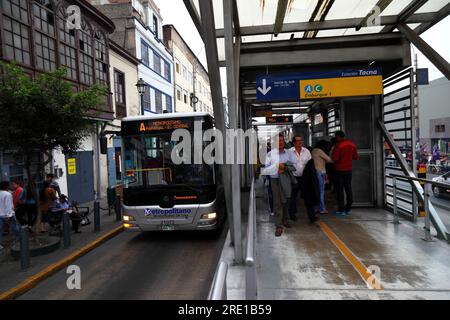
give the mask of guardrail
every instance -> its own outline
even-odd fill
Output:
[[[226,282],[228,269],[228,265],[227,263],[222,261],[220,263],[216,273],[213,280],[213,284],[210,291],[208,296],[208,300],[227,300],[227,287]]]
[[[423,194],[423,201],[425,205],[425,210],[426,214],[425,219],[425,241],[432,241],[431,230],[431,217],[440,222],[440,230],[444,235],[445,240],[449,241],[450,235],[446,227],[442,222],[438,214],[430,203],[430,199],[429,186],[436,186],[449,189],[450,185],[430,180],[399,175],[391,174],[390,176],[393,180],[393,192],[394,212],[395,218],[394,223],[397,224],[399,223],[398,211],[397,190],[397,181],[415,182],[424,183]]]
[[[381,120],[378,120],[378,124],[385,139],[388,144],[396,157],[403,172],[407,176],[396,176],[399,178],[404,177],[411,185],[413,191],[416,195],[418,200],[424,202],[424,191],[422,187],[419,182],[422,181],[416,177],[414,173],[410,168],[406,160],[403,156],[399,148],[396,144],[393,138],[390,134],[385,125]],[[428,212],[432,223],[437,231],[439,238],[448,241],[450,237],[450,235],[447,230],[434,207],[431,203],[428,203],[429,207],[429,211]]]
[[[255,184],[255,180],[253,179],[250,192],[247,232],[246,255],[245,264],[246,262],[246,300],[257,300],[257,288],[256,263],[256,249],[255,245],[256,241],[256,199]]]
[[[256,241],[256,203],[255,180],[253,179],[250,192],[247,230],[246,252],[245,265],[245,275],[246,281],[245,294],[246,300],[256,300],[257,296],[256,260],[256,249],[255,245]],[[227,262],[221,261],[214,277],[212,286],[208,296],[208,300],[227,300],[227,288],[226,284],[228,268]]]

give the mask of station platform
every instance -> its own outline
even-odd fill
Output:
[[[265,300],[352,300],[356,300],[450,299],[450,244],[435,238],[433,242],[424,242],[423,222],[416,224],[402,220],[400,225],[393,224],[393,214],[379,209],[354,209],[350,217],[337,217],[330,215],[321,216],[320,222],[312,225],[307,221],[305,207],[299,208],[299,220],[293,223],[293,228],[285,230],[280,238],[275,237],[275,228],[268,210],[266,192],[261,179],[256,183],[257,225],[256,255],[258,299]],[[233,265],[234,253],[229,234],[220,259],[229,265],[227,280],[227,300],[245,300],[245,266]],[[243,208],[248,200],[248,194],[242,194]],[[370,271],[379,269],[376,277],[371,277]]]

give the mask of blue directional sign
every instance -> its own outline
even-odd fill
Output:
[[[314,84],[308,83],[304,80],[321,79],[333,79],[369,77],[382,76],[382,72],[381,68],[375,68],[371,69],[343,70],[336,70],[321,72],[295,73],[287,74],[257,75],[256,82],[257,100],[262,101],[298,101],[301,95],[301,91],[307,94],[316,94],[314,95],[324,94],[325,89],[323,84]]]
[[[267,101],[298,100],[299,96],[299,82],[294,75],[288,75],[271,75],[261,76],[257,77],[257,99]]]

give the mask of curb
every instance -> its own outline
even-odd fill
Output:
[[[79,258],[85,255],[102,244],[103,243],[119,234],[125,229],[121,226],[104,235],[59,261],[47,267],[35,275],[30,277],[23,282],[17,286],[3,293],[0,293],[0,300],[12,300],[28,291],[50,276],[68,265]]]

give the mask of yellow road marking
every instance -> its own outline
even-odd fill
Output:
[[[352,265],[355,269],[360,275],[369,287],[375,290],[384,290],[380,282],[372,273],[351,251],[330,229],[326,224],[322,222],[318,222],[318,224],[326,235]]]
[[[5,292],[0,294],[0,300],[10,300],[15,298],[25,293],[50,276],[68,265],[82,256],[86,254],[102,244],[104,242],[112,238],[124,230],[124,228],[121,224],[121,226],[104,235],[97,239],[63,259],[49,266],[34,276],[30,277],[23,282],[17,286]]]

